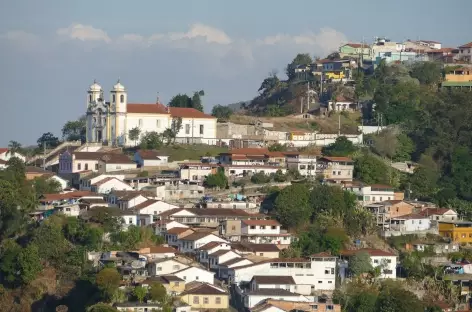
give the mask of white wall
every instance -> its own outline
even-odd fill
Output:
[[[188,265],[179,262],[172,259],[168,259],[170,260],[155,263],[151,263],[149,266],[149,274],[152,276],[171,274],[189,267]]]
[[[68,181],[59,177],[55,175],[53,176],[51,176],[50,179],[59,182],[61,186],[61,190],[63,190],[67,188],[69,183]]]
[[[121,181],[116,179],[112,179],[94,188],[96,188],[96,192],[100,194],[107,194],[112,190],[133,190],[133,188],[129,185]]]
[[[156,215],[172,209],[179,208],[178,206],[167,203],[163,201],[158,201],[140,210],[140,214],[143,214]],[[169,229],[168,226],[167,229]]]
[[[273,297],[271,297],[267,295],[247,295],[245,298],[245,306],[248,308],[252,308],[263,300],[267,299]],[[313,302],[310,299],[302,295],[298,296],[274,296],[277,297],[272,299],[274,299],[287,301],[298,302]]]
[[[253,226],[245,224],[242,220],[241,225],[241,234],[251,235],[252,234],[257,234],[255,235],[264,234],[280,234],[280,225],[274,226],[275,227],[273,230],[272,226],[268,225],[255,225]]]
[[[184,236],[184,238],[180,240],[179,241],[179,251],[184,252],[192,252],[196,249],[205,245],[210,242],[227,242],[227,241],[214,234],[210,234],[205,237],[199,239],[195,241],[186,241]]]
[[[211,119],[209,118],[182,118],[182,127],[178,133],[176,137],[183,138],[216,138],[216,118]],[[203,127],[203,134],[200,133],[200,125],[204,126]],[[193,128],[193,134],[191,133]]]
[[[396,277],[396,265],[397,263],[396,256],[371,256],[372,264],[374,268],[383,264],[385,264],[387,270],[391,270],[393,272],[389,274],[385,274],[384,272],[381,272],[381,278],[391,278],[395,279]]]
[[[20,159],[24,162],[26,161],[26,157],[21,154],[17,153],[12,154],[8,152],[3,152],[5,153],[0,154],[0,159],[6,161],[13,157],[16,157]]]
[[[99,171],[102,172],[110,172],[124,170],[128,170],[137,168],[137,166],[135,163],[127,164],[108,164],[110,163],[105,164],[104,162],[100,161],[99,167]]]
[[[177,276],[183,279],[188,283],[192,282],[193,281],[197,281],[207,283],[213,285],[214,283],[214,277],[215,273],[200,268],[194,267],[189,267],[188,269],[173,273]]]

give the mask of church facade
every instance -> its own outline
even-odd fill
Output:
[[[109,93],[109,101],[105,101],[102,87],[95,80],[87,92],[86,135],[87,142],[98,143],[115,146],[134,146],[136,142],[129,139],[129,131],[137,127],[140,129],[140,136],[152,131],[160,133],[171,127],[172,119],[178,117],[182,119],[182,126],[177,135],[176,141],[180,143],[199,143],[215,145],[217,141],[216,136],[216,118],[192,108],[168,107],[158,102],[152,104],[128,103],[127,89],[118,81]]]

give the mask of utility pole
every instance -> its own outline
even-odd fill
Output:
[[[341,132],[341,115],[342,114],[338,113],[338,136],[340,136]]]
[[[303,114],[303,97],[300,97],[300,113]]]

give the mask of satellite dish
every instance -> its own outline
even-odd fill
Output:
[[[130,263],[132,264],[130,264],[133,269],[137,269],[142,268],[145,266],[145,263],[141,261],[135,260]]]

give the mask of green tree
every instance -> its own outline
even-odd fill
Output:
[[[202,90],[198,91],[195,91],[192,97],[191,102],[191,107],[195,109],[203,112],[203,106],[201,102],[201,97],[205,95],[204,91]]]
[[[389,177],[386,173],[387,173],[391,170],[384,161],[368,153],[365,153],[360,156],[356,158],[354,165],[354,176],[358,179],[362,181],[367,184],[375,184],[377,183],[390,184]]]
[[[415,294],[409,291],[402,288],[402,286],[395,283],[389,283],[387,282],[382,285],[380,293],[377,300],[376,306],[376,311],[381,312],[401,312],[405,311],[418,312],[424,312],[424,307],[422,303]]]
[[[176,107],[191,108],[192,106],[192,100],[188,95],[184,94],[178,94],[171,98],[171,99],[168,105],[171,107]]]
[[[287,151],[287,145],[285,144],[283,145],[279,143],[274,143],[268,147],[268,150],[272,152],[282,152]]]
[[[251,176],[251,182],[255,184],[265,184],[270,182],[271,181],[271,177],[263,172],[257,172]]]
[[[147,293],[147,289],[141,286],[136,286],[135,288],[134,286],[133,292],[134,296],[138,299],[139,302],[143,302],[144,298],[145,298]]]
[[[291,229],[296,228],[310,220],[312,212],[310,204],[310,190],[307,184],[299,184],[295,184],[288,186],[281,190],[275,201],[275,211],[277,218],[283,226]]]
[[[411,156],[414,151],[415,148],[413,140],[404,133],[400,133],[397,137],[397,147],[394,157],[393,155],[393,160],[396,161],[407,161],[411,160]]]
[[[313,63],[313,61],[310,55],[308,54],[303,54],[301,53],[296,55],[296,56],[292,61],[292,62],[287,65],[286,70],[286,74],[289,79],[290,80],[294,78],[295,78],[295,70],[297,66],[302,65],[309,65]]]
[[[228,106],[219,105],[215,105],[212,109],[212,116],[216,117],[218,120],[220,122],[229,120],[230,116],[234,113],[233,112]]]
[[[218,170],[216,174],[210,174],[205,177],[204,184],[206,187],[213,188],[219,187],[220,188],[225,188],[228,184],[228,180],[224,173],[225,172],[221,169],[219,170]]]
[[[357,252],[351,259],[349,262],[349,268],[352,273],[356,276],[358,276],[365,273],[369,273],[373,271],[372,262],[369,254],[365,252]]]
[[[60,143],[59,138],[55,136],[50,132],[46,132],[48,133],[44,133],[37,141],[38,148],[43,149],[45,143],[46,147],[51,149],[57,147]]]
[[[171,127],[173,143],[175,144],[176,138],[179,132],[182,128],[182,118],[180,117],[174,117],[173,119],[172,117]]]
[[[282,170],[278,169],[280,170],[277,170],[274,176],[274,181],[277,182],[285,182],[287,180],[287,176],[284,174],[283,174]]]
[[[435,62],[415,62],[411,70],[411,77],[418,79],[421,84],[430,85],[436,85],[440,83],[442,79],[443,75],[443,64]]]
[[[156,301],[162,303],[164,303],[166,300],[167,296],[167,292],[165,288],[162,284],[158,283],[153,283],[150,285],[149,292],[149,297],[152,301]]]
[[[437,192],[438,182],[440,175],[438,168],[431,156],[426,155],[422,155],[420,160],[419,165],[411,176],[409,182],[412,194],[414,198],[419,199],[428,200],[432,198]]]
[[[78,120],[65,122],[67,123],[62,127],[62,136],[63,140],[68,141],[78,141],[85,142],[86,140],[85,135],[86,137],[86,116],[81,116]]]
[[[33,244],[29,244],[26,248],[23,248],[19,254],[18,259],[18,263],[21,274],[21,281],[25,284],[27,284],[35,279],[42,269],[42,266],[40,260],[39,251],[37,246]]]
[[[129,130],[128,135],[129,139],[135,142],[135,147],[137,144],[137,140],[138,142],[141,133],[141,129],[137,126]]]
[[[114,268],[103,268],[96,276],[96,283],[98,287],[102,292],[107,300],[111,299],[112,296],[119,286],[121,281],[121,276],[119,272]]]
[[[14,155],[17,153],[21,153],[22,151],[22,146],[19,142],[11,140],[8,145],[8,150],[7,152],[8,154],[13,156]]]
[[[20,269],[18,259],[20,252],[21,254],[22,248],[14,240],[8,239],[9,240],[4,240],[0,250],[0,280],[2,285],[9,286],[15,286],[19,284],[21,280],[19,276]]]
[[[141,149],[150,150],[156,150],[161,148],[163,143],[162,140],[162,136],[158,133],[154,131],[150,131],[152,132],[146,132],[141,138],[140,147]]]
[[[68,249],[68,243],[63,234],[62,230],[61,221],[57,218],[49,218],[47,221],[42,223],[40,227],[35,230],[33,234],[33,238],[32,242],[38,246],[39,255],[42,260],[58,266],[64,261],[64,256]]]
[[[357,149],[350,140],[348,140],[345,136],[341,136],[337,138],[336,139],[335,143],[329,145],[325,147],[323,147],[322,151],[323,155],[328,156],[348,156],[353,154]]]
[[[62,188],[60,183],[59,182],[55,180],[45,176],[40,176],[42,177],[37,177],[33,179],[32,184],[35,191],[37,195],[52,194],[61,192]]]

